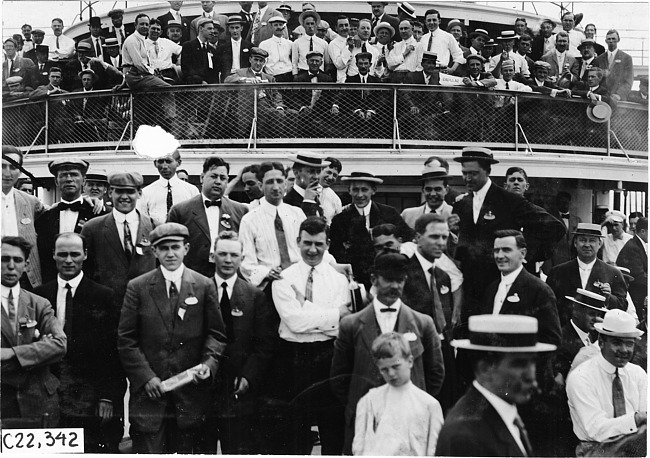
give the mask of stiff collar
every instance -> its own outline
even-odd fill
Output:
[[[13,300],[16,307],[17,307],[18,302],[18,298],[21,290],[20,283],[18,283],[12,287],[9,287],[4,285],[0,285],[0,287],[1,297],[6,300],[8,299],[10,290],[13,294]]]
[[[182,262],[178,269],[171,271],[167,269],[161,264],[160,269],[166,281],[168,281],[176,283],[180,283],[184,272],[185,267]]]
[[[305,194],[305,190],[295,183],[293,184],[293,188],[304,200]]]
[[[381,302],[375,297],[373,300],[373,305],[374,311],[376,316],[381,316],[381,314],[386,312],[381,312],[382,307],[383,308],[389,307],[395,309],[397,314],[399,313],[401,306],[402,303],[400,299],[398,299],[392,304],[386,305]]]
[[[83,204],[83,196],[79,196],[78,198],[73,200],[74,201],[67,201],[63,199],[62,198],[60,202],[63,203],[72,204],[78,202]]]
[[[57,282],[59,287],[61,288],[65,288],[66,284],[70,284],[70,285],[72,289],[76,289],[79,285],[84,275],[83,271],[81,271],[77,276],[72,279],[69,280],[65,280],[60,277],[60,275],[57,275]]]
[[[237,275],[236,273],[226,280],[221,277],[216,273],[215,272],[214,278],[218,289],[222,288],[222,285],[225,281],[227,285],[227,289],[231,292],[234,287],[234,285],[237,279]]]
[[[260,199],[260,206],[265,213],[275,216],[275,213],[284,214],[284,207],[285,205],[283,201],[277,206],[270,203],[264,197]]]
[[[435,266],[435,262],[432,262],[428,260],[423,256],[421,254],[418,249],[418,251],[415,251],[415,254],[420,263],[421,266],[425,273],[426,271],[428,274],[430,269]]]
[[[116,222],[122,224],[126,221],[130,224],[133,224],[139,222],[139,217],[137,212],[135,209],[127,214],[122,213],[118,211],[114,207],[113,212],[113,216]]]
[[[579,269],[586,270],[592,270],[597,258],[592,261],[592,262],[587,264],[583,262],[578,258],[576,258],[578,263]]]
[[[578,335],[583,343],[583,345],[586,340],[592,341],[589,339],[589,334],[581,329],[574,323],[573,319],[571,319],[570,322],[573,327],[575,331]]]
[[[476,198],[477,195],[482,200],[484,200],[487,193],[492,183],[490,178],[489,177],[483,187],[479,190],[474,192]]]
[[[602,352],[596,356],[596,360],[598,365],[602,370],[608,374],[613,375],[616,371],[617,368],[610,363],[603,357]],[[621,368],[618,368],[619,374],[624,371],[625,371],[625,366]]]
[[[370,213],[372,205],[372,200],[370,200],[368,204],[365,207],[361,208],[353,204],[354,208],[356,209],[358,213],[364,216],[368,216]]]
[[[506,425],[512,425],[518,416],[517,408],[515,404],[511,404],[507,402],[481,385],[478,381],[474,380],[473,385],[486,399],[492,406],[503,420]]]
[[[501,274],[501,282],[507,284],[505,285],[510,285],[514,282],[517,277],[521,272],[523,268],[523,264],[522,264],[514,271],[506,275]]]

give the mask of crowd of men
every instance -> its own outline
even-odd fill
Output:
[[[503,188],[491,175],[491,166],[499,162],[487,148],[469,146],[456,154],[467,192],[452,197],[448,163],[440,157],[429,157],[420,176],[423,204],[399,211],[372,198],[384,181],[366,169],[344,173],[341,161],[305,151],[289,156],[294,183],[288,184],[288,169],[279,161],[248,165],[236,174],[222,157],[210,156],[203,163],[200,190],[178,177],[182,160],[176,145],[170,142],[153,162],[160,177],[147,187],[138,172],[106,173],[77,158],[58,158],[49,164],[60,200],[47,208],[32,194],[16,189],[23,166],[23,153],[13,146],[3,146],[1,287],[2,295],[2,425],[83,427],[87,452],[117,452],[123,436],[124,399],[128,379],[130,432],[133,452],[162,453],[235,453],[309,454],[318,439],[323,454],[337,455],[377,451],[376,439],[394,454],[553,456],[594,454],[644,456],[646,439],[647,217],[630,214],[633,232],[627,233],[628,216],[615,209],[606,213],[601,224],[581,223],[566,191],[558,194],[556,207],[547,211],[524,198],[529,179],[522,168],[509,169]],[[376,337],[398,332],[401,349],[377,353]],[[227,196],[242,185],[247,202],[238,202]],[[331,188],[340,177],[350,195],[340,196]],[[386,382],[392,388],[375,391]]]

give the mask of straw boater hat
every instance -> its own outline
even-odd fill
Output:
[[[174,19],[168,21],[164,28],[164,30],[166,30],[172,27],[177,27],[181,29],[182,30],[184,30],[184,26],[182,22]]]
[[[579,223],[576,228],[572,235],[581,235],[592,236],[601,238],[605,238],[604,237],[601,231],[601,226],[597,224],[587,223]]]
[[[117,38],[106,38],[104,43],[102,46],[106,48],[117,47],[119,47],[119,42],[118,44]]]
[[[557,347],[551,344],[538,342],[538,320],[533,317],[518,315],[490,315],[477,315],[469,317],[469,339],[453,340],[450,345],[460,349],[510,353],[523,353],[555,351]]]
[[[502,31],[500,36],[495,39],[498,41],[505,41],[517,39],[519,38],[515,31],[511,30],[506,30],[508,31]]]
[[[628,268],[620,266],[616,266],[621,272],[623,275],[625,279],[628,284],[632,281],[634,281],[634,277],[631,275],[631,271]]]
[[[403,2],[401,3],[397,3],[398,11],[400,10],[410,17],[414,19],[418,18],[417,17],[415,13],[415,9],[407,2]]]
[[[593,122],[599,123],[603,123],[611,118],[612,110],[610,106],[605,102],[601,101],[597,101],[588,105],[586,111],[587,117]]]
[[[489,34],[485,29],[478,28],[471,32],[469,36],[471,40],[472,39],[477,36],[482,36],[485,38],[486,42],[490,39]]]
[[[623,213],[617,210],[612,210],[607,212],[605,216],[609,220],[616,222],[623,223],[626,221],[626,215]]]
[[[644,334],[644,332],[636,328],[636,322],[633,316],[622,310],[614,309],[608,311],[605,315],[602,323],[596,323],[594,326],[598,333],[605,335],[611,336],[628,338],[630,337],[637,338]]]
[[[431,179],[442,179],[449,178],[447,171],[444,167],[438,166],[426,166],[422,171],[420,181],[425,181]]]
[[[494,159],[492,152],[488,148],[478,147],[467,147],[463,149],[460,157],[455,157],[454,161],[462,163],[472,161],[483,161],[488,163],[493,164],[499,163],[499,161]]]
[[[314,167],[319,168],[324,168],[330,165],[330,162],[324,160],[323,156],[317,153],[304,151],[306,152],[300,152],[296,154],[289,155],[288,158],[295,163]]]
[[[605,304],[606,298],[603,296],[584,289],[578,288],[575,293],[574,297],[569,296],[565,296],[566,298],[575,303],[593,309],[600,311],[604,313],[608,311],[608,310]]]
[[[91,44],[89,43],[84,41],[80,41],[77,45],[77,52],[83,51],[84,52],[90,52],[92,48]]]
[[[391,39],[395,34],[395,30],[391,24],[387,22],[382,21],[375,26],[373,30],[373,34],[376,36],[378,31],[382,29],[386,29],[390,31],[391,35]]]
[[[104,182],[108,184],[108,179],[106,171],[101,169],[90,169],[86,174],[86,180],[89,181],[93,181]]]
[[[363,181],[372,183],[377,184],[382,184],[383,180],[368,172],[354,171],[356,172],[351,172],[349,176],[342,177],[341,180],[342,182],[353,181]]]
[[[242,24],[245,22],[240,15],[233,15],[228,18],[226,25],[241,24]]]

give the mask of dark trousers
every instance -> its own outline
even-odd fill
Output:
[[[95,415],[76,415],[74,416],[62,414],[58,427],[63,428],[83,428],[84,432],[84,449],[85,453],[109,453],[114,454],[119,453],[119,446],[123,433],[123,420],[118,414],[111,419],[106,424],[102,425],[100,419]]]
[[[153,433],[146,433],[139,431],[132,427],[130,432],[133,444],[132,451],[134,453],[164,454],[169,453],[192,454],[194,451],[200,434],[200,427],[196,427],[183,430],[179,429],[176,419],[175,405],[169,399],[161,426],[159,430]]]

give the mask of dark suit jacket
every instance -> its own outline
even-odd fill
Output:
[[[107,28],[102,29],[102,36],[105,38],[117,38],[116,31],[112,24]],[[123,23],[125,39],[129,36],[135,32],[135,27],[134,23]]]
[[[232,68],[232,61],[233,57],[232,44],[230,38],[226,42],[218,44],[216,51],[217,68],[220,74],[220,81],[224,82],[227,77],[231,74]],[[251,42],[243,39],[242,38],[240,46],[240,68],[242,69],[250,67],[250,51],[253,46]],[[241,36],[244,36],[243,31]]]
[[[562,329],[562,340],[557,350],[554,365],[554,374],[561,373],[566,381],[573,360],[584,344],[571,323],[567,322]]]
[[[418,92],[410,93],[410,91],[403,91],[403,99],[407,109],[414,107],[425,109],[427,112],[421,114],[431,114],[436,111],[434,109],[434,104],[441,102],[442,99],[439,93],[433,92]],[[416,71],[408,74],[404,83],[409,84],[426,85],[423,71]],[[429,85],[435,86],[439,86],[439,72],[435,71],[430,78]]]
[[[49,302],[45,299],[22,289],[16,306],[16,326],[12,329],[8,316],[3,307],[0,311],[1,348],[12,348],[17,356],[0,364],[3,396],[15,396],[20,410],[20,417],[41,417],[45,412],[50,414],[53,425],[58,422],[59,410],[57,391],[60,382],[50,371],[49,366],[61,360],[66,352],[66,337],[58,320]],[[36,326],[21,327],[20,319],[26,319],[26,324],[36,321]],[[42,337],[51,333],[51,338],[40,339],[34,336],[37,329]],[[2,418],[13,417],[14,412],[2,412]]]
[[[339,263],[351,263],[357,281],[364,283],[369,289],[370,282],[369,271],[374,259],[374,251],[371,237],[366,229],[365,217],[361,216],[355,206],[351,204],[333,218],[330,228],[330,235],[331,243],[329,251]],[[397,228],[397,235],[406,241],[413,239],[414,232],[404,221],[396,210],[389,206],[372,202],[370,213],[370,227],[386,223],[394,224]]]
[[[555,296],[552,289],[540,279],[529,273],[526,269],[522,269],[510,288],[499,314],[510,314],[530,316],[538,319],[538,333],[539,341],[559,346],[562,337]],[[492,314],[495,297],[500,283],[500,279],[488,286],[484,298],[482,314]]]
[[[219,82],[219,72],[217,66],[216,51],[212,44],[207,43],[208,52],[204,52],[198,38],[186,42],[182,44],[181,63],[181,68],[183,73],[183,77],[186,84],[200,84],[203,80],[210,84],[215,84]],[[212,62],[212,69],[209,68],[209,58]]]
[[[155,225],[149,217],[141,214],[137,236],[136,251],[130,262],[125,253],[118,232],[114,216],[112,212],[87,223],[81,233],[86,239],[88,258],[85,264],[84,271],[90,278],[103,285],[107,286],[113,290],[115,306],[118,310],[121,308],[128,281],[154,269],[156,265],[156,259],[152,251],[148,238]]]
[[[564,68],[566,68],[570,71],[573,66],[575,62],[575,58],[568,55],[565,56],[563,68],[559,68],[559,63],[557,59],[557,54],[554,48],[552,51],[548,53],[543,55],[540,60],[548,63],[551,65],[551,69],[549,72],[549,76],[554,76],[558,78],[564,73]]]
[[[554,267],[550,272],[547,279],[547,283],[553,290],[558,301],[558,309],[562,326],[569,320],[571,313],[571,302],[565,296],[574,297],[577,288],[582,288],[577,258]],[[627,310],[627,288],[621,272],[615,267],[609,265],[600,260],[596,259],[585,289],[601,295],[601,289],[593,284],[596,282],[609,283],[612,292],[605,302],[608,309],[616,309]]]
[[[53,61],[48,60],[45,64],[42,71],[38,62],[35,62],[35,81],[36,87],[49,84],[49,76],[48,76],[50,68],[58,65]]]
[[[378,115],[384,104],[383,95],[380,91],[374,90],[345,91],[339,98],[343,107],[346,112],[353,112],[358,109],[365,110],[374,110],[378,112]],[[361,77],[359,74],[347,77],[345,83],[348,84],[361,84]],[[381,83],[381,79],[369,74],[366,80],[368,84]]]
[[[436,450],[436,456],[499,456],[520,457],[524,455],[521,449],[497,412],[482,394],[472,386],[466,392],[448,414],[439,435]]]
[[[580,97],[587,98],[587,94],[591,91],[593,93],[601,96],[601,100],[609,105],[613,108],[617,107],[616,106],[616,101],[610,98],[610,94],[606,86],[600,84],[596,90],[592,91],[591,88],[587,87],[584,89],[576,89],[572,91],[572,94]]]
[[[608,57],[606,52],[600,55],[593,60],[593,65],[609,71],[609,73],[602,83],[606,86],[611,95],[619,95],[623,101],[627,100],[628,95],[631,90],[634,80],[634,69],[632,57],[628,54],[619,49],[616,54],[612,68],[609,67]]]
[[[110,399],[116,408],[122,406],[126,383],[117,352],[117,328],[119,317],[119,310],[114,307],[113,293],[111,289],[101,285],[84,276],[75,292],[73,303],[72,316],[66,316],[66,322],[72,319],[71,332],[67,337],[67,352],[63,360],[54,367],[61,380],[60,392],[63,400],[61,404],[62,410],[65,414],[94,417],[97,404],[100,399]],[[35,294],[44,297],[52,304],[57,304],[58,281],[54,280],[35,289]]]
[[[372,343],[381,333],[372,304],[368,305],[362,311],[342,318],[339,327],[339,334],[334,344],[334,351],[330,375],[333,393],[346,405],[346,450],[351,449],[357,402],[371,389],[385,383],[377,369],[371,353]],[[400,309],[395,330],[401,333],[409,332],[415,334],[415,340],[409,342],[414,360],[410,380],[419,388],[434,396],[440,391],[444,377],[444,367],[440,341],[431,317],[417,312],[403,303]]]
[[[557,89],[557,90],[561,89],[555,84],[548,80],[544,81],[543,85],[538,85],[535,79],[532,78],[524,82],[529,86],[530,86],[533,92],[540,93],[546,95],[550,95],[553,89]]]
[[[323,216],[323,211],[321,207],[317,203],[309,202],[305,202],[302,196],[292,187],[289,191],[284,197],[283,202],[289,205],[301,208],[306,216]]]
[[[8,60],[3,60],[2,69],[3,92],[8,91],[8,87],[6,83],[6,78],[13,76],[21,76],[23,79],[23,85],[27,87],[28,86],[32,88],[37,87],[36,80],[36,69],[34,64],[31,59],[18,56],[16,55],[11,72],[9,74]]]
[[[213,277],[215,268],[214,263],[209,262],[209,255],[211,248],[210,230],[203,201],[205,197],[201,194],[188,200],[173,206],[168,214],[167,221],[183,224],[188,228],[190,248],[185,260],[186,266],[208,277]],[[247,206],[223,197],[220,209],[219,232],[226,230],[231,230],[238,232],[241,219],[248,211]],[[224,218],[228,214],[231,218]]]
[[[98,60],[90,60],[90,68],[96,73],[96,80],[94,86],[96,90],[108,89],[122,81],[123,77],[122,73],[118,71],[115,67],[109,66],[105,69]],[[77,60],[72,60],[67,63],[63,69],[63,79],[61,85],[62,88],[68,91],[73,91],[82,87],[81,79],[78,74],[82,69],[81,63]]]
[[[84,108],[84,98],[78,98],[70,100],[70,107],[74,116],[80,116],[83,120],[94,119],[101,119],[107,117],[106,109],[111,100],[105,97],[87,97],[86,103]],[[71,92],[74,93],[84,93],[83,89],[77,89]]]
[[[277,338],[277,329],[271,317],[271,310],[268,305],[264,293],[239,277],[235,283],[230,301],[232,310],[236,308],[242,311],[242,316],[232,316],[234,336],[234,340],[230,339],[225,351],[221,366],[216,377],[216,408],[217,416],[228,417],[251,414],[255,411],[256,398],[265,382],[265,376],[269,367]],[[233,394],[234,381],[236,377],[243,377],[248,380],[250,387],[248,392],[235,401]]]
[[[577,225],[581,222],[581,218],[571,213],[569,215],[569,226],[565,235],[557,243],[553,251],[551,258],[546,261],[544,266],[544,270],[547,274],[553,266],[566,262],[576,256],[572,252],[572,241],[573,237],[571,234],[576,231]],[[560,221],[564,222],[557,210],[550,213]]]
[[[58,273],[56,267],[53,257],[54,244],[56,236],[59,234],[60,220],[60,211],[55,207],[42,213],[42,215],[36,219],[35,226],[37,237],[37,242],[41,267],[43,284],[55,279]],[[87,222],[96,217],[90,204],[84,201],[82,209],[80,212],[73,232],[80,233]]]
[[[643,310],[643,302],[647,294],[648,285],[647,280],[648,256],[639,237],[636,235],[626,243],[621,250],[615,263],[619,266],[629,268],[631,274],[634,278],[629,285],[629,292],[637,310]]]
[[[190,27],[191,23],[189,19],[185,16],[181,15],[181,22],[183,26],[182,33],[181,44],[182,44],[190,40]],[[166,34],[165,28],[167,24],[170,20],[176,20],[169,11],[157,19],[161,22],[161,24],[163,31],[162,37],[169,38]]]
[[[219,306],[216,289],[213,281],[185,267],[176,307],[172,310],[167,294],[166,282],[160,269],[156,269],[129,282],[120,317],[118,332],[118,349],[121,362],[130,382],[129,420],[138,431],[152,433],[159,430],[168,402],[174,403],[177,426],[182,430],[198,426],[208,406],[210,384],[208,380],[195,384],[191,383],[175,390],[172,394],[158,399],[148,398],[143,385],[156,376],[162,381],[202,362],[210,368],[211,378],[216,375],[219,364],[218,359],[224,354],[226,343],[225,329]],[[187,304],[187,310],[182,320],[177,313],[181,304]],[[195,303],[188,305],[187,298],[194,298]]]
[[[91,49],[88,55],[91,57],[98,57],[94,43],[91,36],[89,38],[82,40],[79,41],[81,42],[85,42],[91,45]],[[104,45],[105,43],[105,38],[100,36],[100,45]],[[106,52],[106,48],[104,47],[103,46],[101,56],[107,53]],[[104,61],[103,56],[102,58]]]
[[[575,89],[584,90],[588,85],[588,78],[587,80],[588,73],[586,69],[580,78],[580,74],[583,64],[583,57],[576,57],[570,71],[575,77],[574,83],[571,90]],[[594,58],[591,63],[591,65],[595,65],[596,58]]]
[[[314,108],[314,112],[322,116],[328,115],[333,105],[338,103],[338,98],[334,91],[330,90],[323,90]],[[312,96],[312,90],[295,90],[290,96],[290,101],[285,100],[293,108],[297,110],[304,106],[310,107]],[[294,82],[301,83],[311,83],[312,78],[308,72],[299,74],[294,77]],[[318,82],[327,83],[331,83],[335,81],[324,72],[319,71],[316,77]]]

